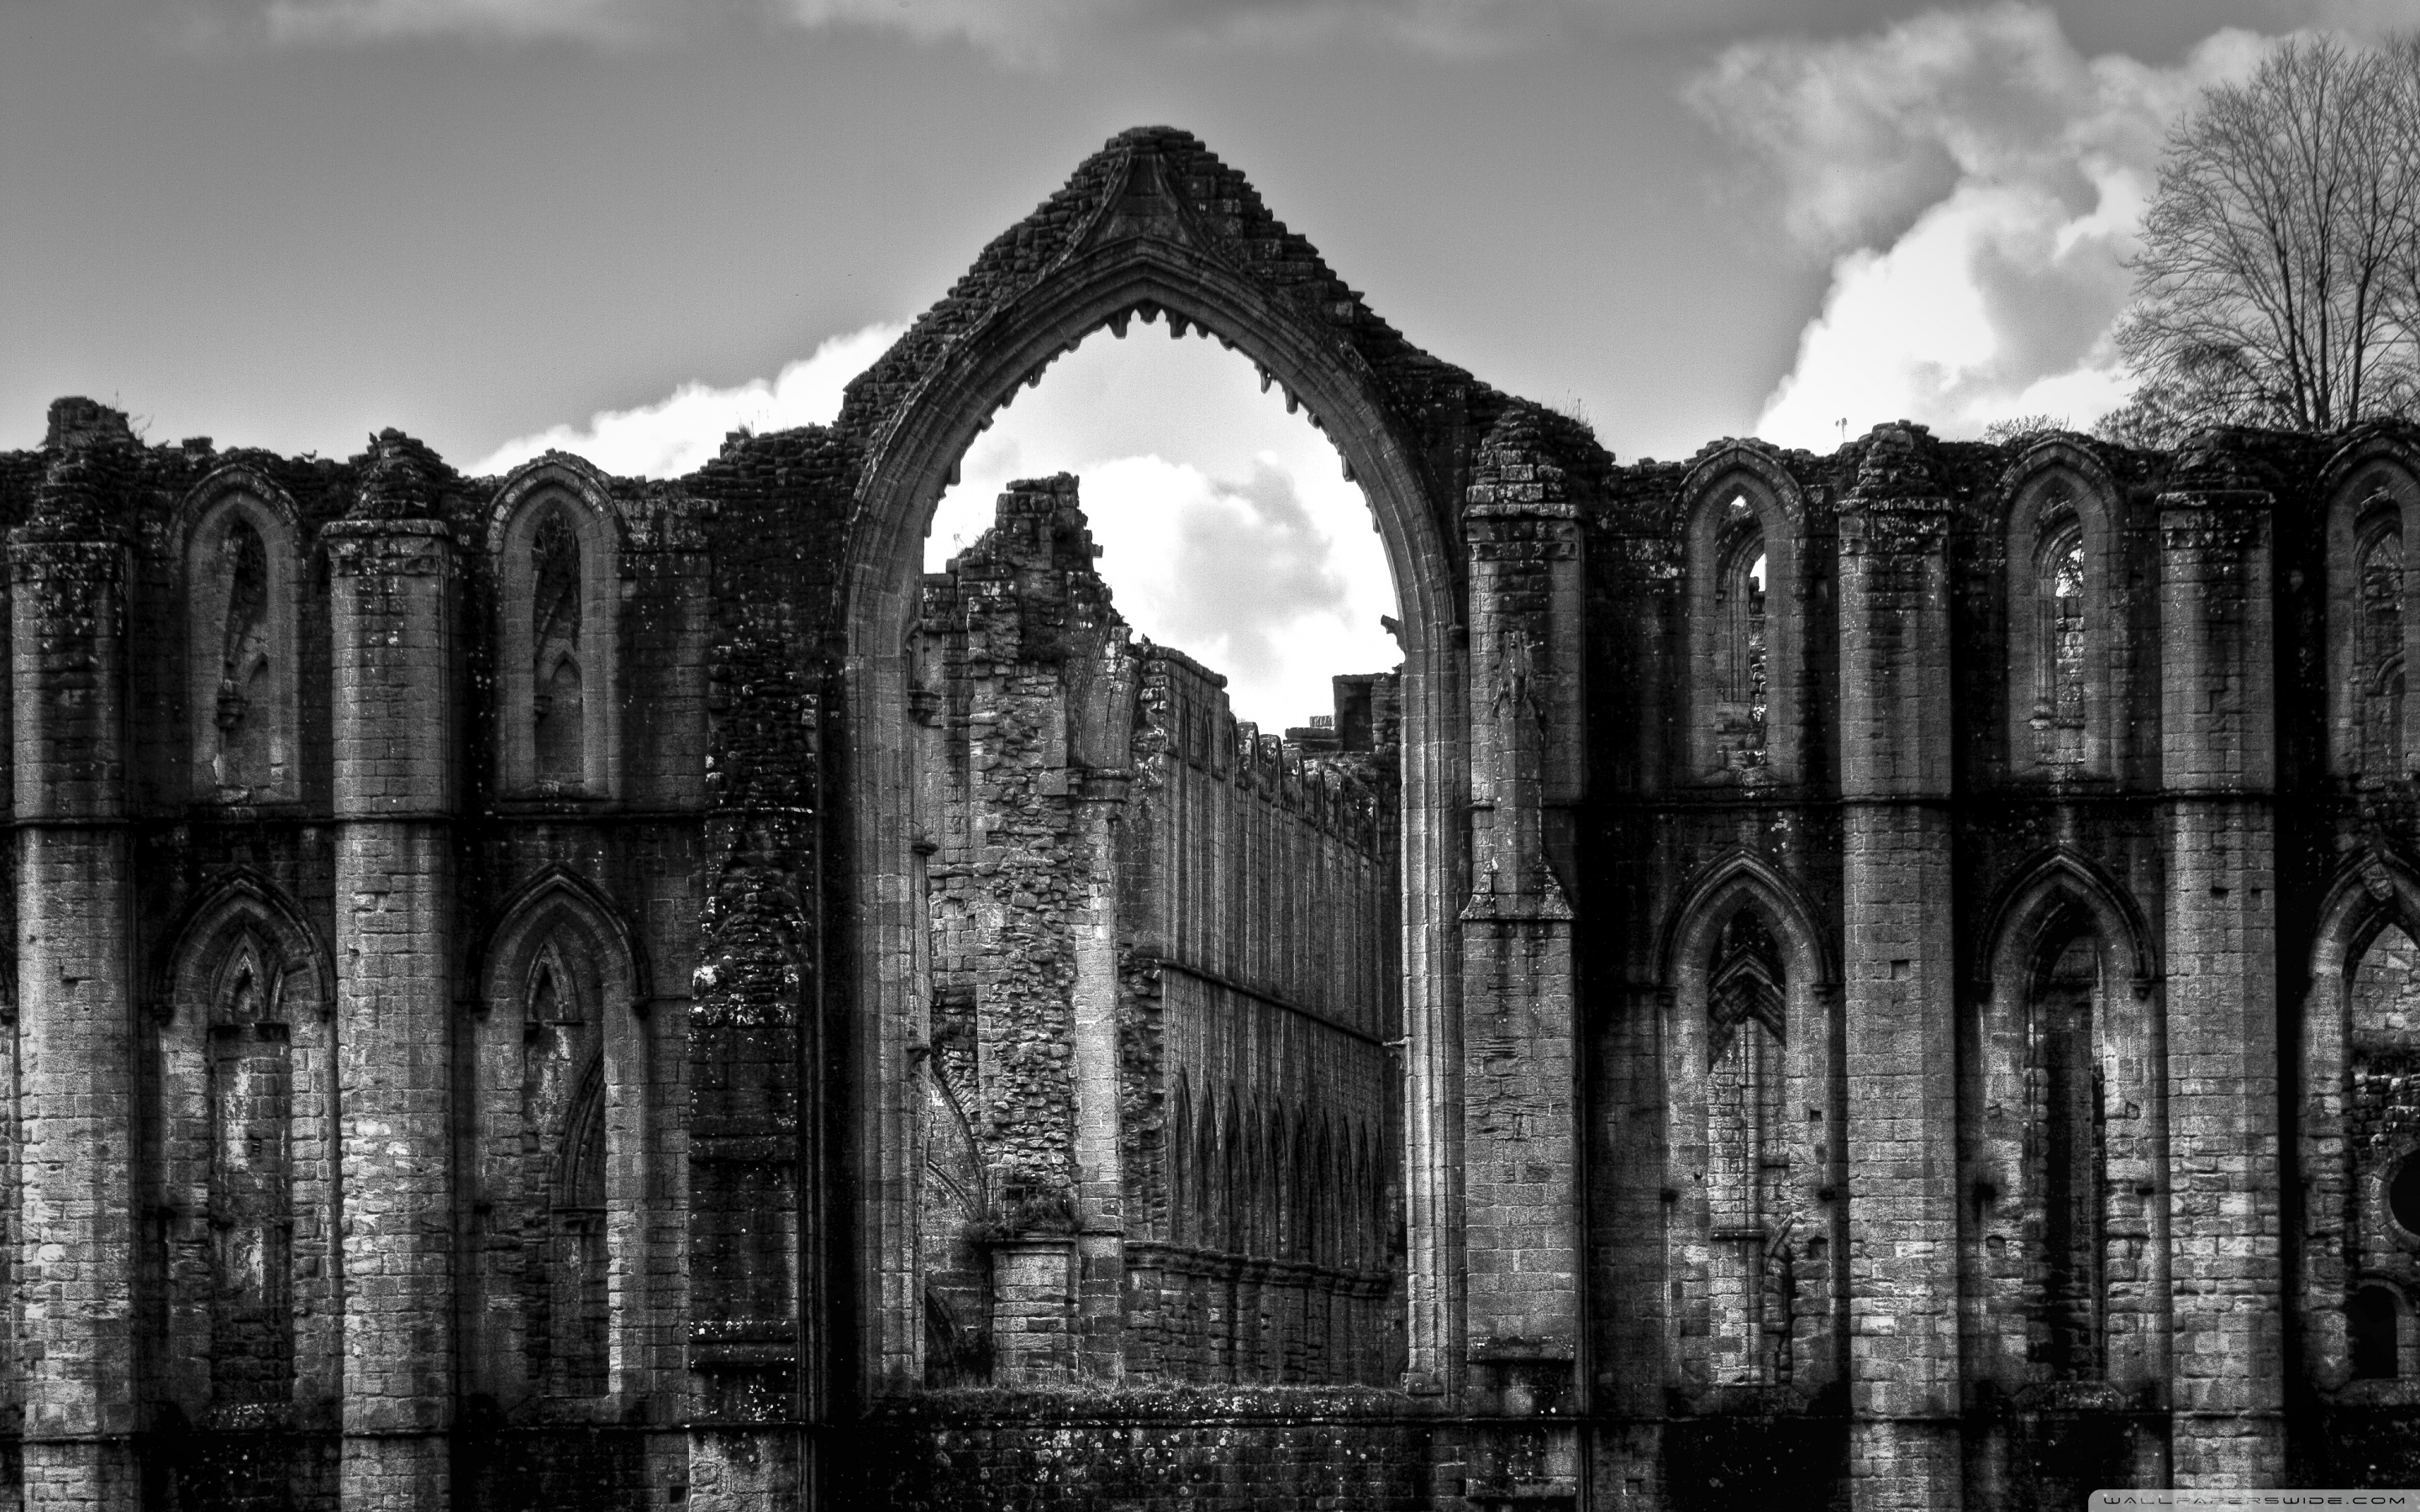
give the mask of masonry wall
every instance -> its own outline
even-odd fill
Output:
[[[93,953],[125,962],[120,1010],[91,1015],[117,1048],[90,1047],[42,1026],[60,998],[45,980],[13,995],[38,1007],[24,1058],[37,1067],[76,1047],[72,1074],[120,1171],[123,1240],[68,1244],[41,1209],[24,1255],[81,1254],[125,1312],[119,1359],[94,1345],[44,1352],[126,1398],[116,1419],[86,1414],[21,1483],[25,1503],[219,1506],[582,1505],[686,1480],[680,1147],[688,974],[696,956],[706,585],[699,539],[679,504],[567,469],[478,486],[393,432],[349,465],[134,443],[116,413],[75,402],[56,410],[48,452],[10,462],[4,499],[31,563],[65,554],[108,562],[117,599],[84,612],[122,662],[79,661],[74,674],[124,754],[103,754],[72,732],[18,723],[39,806],[95,804],[116,859],[72,866],[124,891],[86,915],[125,920],[117,946],[39,929],[66,955],[45,978],[81,979]],[[628,547],[608,579],[624,697],[664,715],[628,731],[628,784],[536,798],[503,783],[493,763],[496,593],[488,533],[535,491],[608,511]],[[280,589],[245,608],[194,590],[237,516],[279,557]],[[295,698],[195,704],[187,652],[215,661],[224,631]],[[287,786],[229,784],[209,766],[220,734],[249,717],[284,755]],[[566,1170],[583,1087],[609,1175],[587,1194]],[[593,1335],[594,1372],[550,1371],[549,1307],[588,1314],[551,1332]],[[557,1022],[535,1023],[528,967],[546,952],[566,974]],[[531,1180],[498,1185],[476,1156],[482,1132],[509,1140]],[[59,635],[61,600],[20,590],[31,645]],[[9,1149],[69,1154],[78,1142],[23,1124]],[[475,1048],[489,1022],[509,1021],[489,1069]],[[39,907],[68,904],[66,888],[25,878]],[[545,1064],[573,1017],[590,1038]],[[475,1090],[490,1068],[504,1093],[483,1107]],[[11,1292],[37,1319],[51,1309],[22,1284]]]
[[[1383,1046],[1395,1025],[1391,795],[1383,751],[1388,678],[1355,681],[1357,750],[1346,751],[1330,715],[1283,739],[1236,723],[1217,675],[1178,654],[1132,640],[1108,601],[1070,478],[1014,486],[992,530],[927,582],[918,647],[922,883],[928,902],[930,1024],[922,1227],[928,1385],[1048,1385],[1090,1381],[1389,1382],[1400,1370],[1391,1075]]]
[[[1145,1389],[1113,1401],[974,1392],[892,1405],[876,1414],[880,1448],[866,1458],[850,1490],[875,1503],[915,1512],[977,1506],[1028,1512],[1117,1505],[1161,1512],[1212,1505],[1274,1509],[1278,1512],[1408,1512],[1438,1504],[1438,1443],[1452,1436],[1422,1415],[1404,1416],[1394,1394],[1294,1388],[1275,1390]]]
[[[2406,847],[2396,776],[2346,775],[2318,713],[2334,699],[2325,606],[2350,567],[2351,523],[2397,506],[2410,440],[2389,430],[2331,440],[2221,436],[2183,457],[2140,456],[2055,435],[2000,450],[1889,426],[1829,459],[1721,442],[1683,465],[1643,463],[1615,474],[1591,522],[1592,898],[1611,914],[1590,941],[1598,1018],[1594,1270],[1608,1430],[1598,1439],[1599,1473],[1669,1504],[1718,1504],[1743,1472],[1682,1447],[1785,1425],[1843,1504],[2047,1505],[2100,1485],[2387,1484],[2412,1470],[2374,1402],[2400,1400],[2406,1359],[2381,1342],[2405,1248],[2380,1174],[2404,1147],[2363,1100],[2365,1057],[2401,1055],[2386,1019],[2399,945]],[[1846,1057],[1789,1093],[1792,1122],[1838,1136],[1776,1147],[1776,1169],[1809,1198],[1770,1254],[1840,1226],[1852,1330],[1816,1344],[1812,1380],[1720,1373],[1725,1308],[1700,1249],[1672,1237],[1722,1172],[1710,1142],[1675,1122],[1709,1072],[1652,1052],[1659,1038],[1721,1034],[1728,924],[1742,918],[1788,1008],[1787,1065],[1805,1034],[1842,1036]],[[1713,674],[1685,621],[1695,513],[1745,494],[1792,535],[1792,577],[1765,584],[1766,603],[1796,620],[1795,645],[1768,676],[1802,688],[1803,741],[1839,751],[1838,783],[1755,770],[1706,779],[1686,724],[1691,688]],[[2078,518],[2092,565],[2080,584],[2079,708],[2110,711],[2069,763],[2049,760],[2042,664],[2011,646],[2061,611],[2025,559]],[[2079,1034],[2090,1084],[2069,1095],[2045,1044]],[[2367,1287],[2369,1365],[2356,1372],[2343,1307]],[[1899,1025],[1894,994],[1921,989],[1931,1006]],[[2061,1133],[2054,1103],[2068,1094],[2088,1120]],[[1931,548],[1899,522],[1929,511]],[[1876,583],[1909,598],[1876,617]],[[1642,730],[1621,711],[1661,710]]]
[[[1126,1105],[1156,1112],[1157,1140],[1133,1136],[1129,1255],[1136,1277],[1129,1364],[1164,1380],[1390,1384],[1401,1372],[1399,1085],[1384,1046],[1401,1034],[1394,898],[1399,890],[1387,678],[1346,690],[1377,693],[1378,713],[1349,753],[1332,724],[1271,736],[1232,719],[1218,677],[1176,653],[1152,648],[1141,671],[1136,795],[1125,838],[1122,964],[1136,1041],[1127,1076]]]

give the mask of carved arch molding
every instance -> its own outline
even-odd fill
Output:
[[[1197,327],[1242,353],[1326,433],[1369,500],[1393,573],[1403,614],[1403,983],[1407,1102],[1448,1114],[1417,1119],[1404,1157],[1408,1241],[1406,1325],[1411,1379],[1450,1390],[1463,1370],[1462,1122],[1448,1103],[1464,1055],[1463,912],[1470,898],[1465,833],[1474,752],[1469,565],[1464,510],[1485,438],[1532,410],[1408,345],[1263,207],[1250,186],[1185,132],[1153,128],[1119,135],[1024,223],[994,240],[954,289],[853,385],[833,433],[853,467],[832,623],[825,632],[824,784],[823,875],[832,887],[826,1019],[803,1032],[842,1035],[847,1147],[826,1171],[858,1195],[853,1242],[830,1259],[864,1299],[914,1295],[911,1165],[920,1100],[909,1084],[918,1032],[906,889],[915,862],[905,707],[923,540],[935,505],[990,414],[1094,332],[1166,318],[1179,332]],[[823,1340],[824,1356],[866,1390],[880,1391],[920,1381],[923,1336],[915,1308],[861,1305],[854,1338]],[[1542,666],[1576,666],[1576,615],[1567,643],[1544,646]]]

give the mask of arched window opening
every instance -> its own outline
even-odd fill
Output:
[[[2084,761],[2088,669],[2086,625],[2086,554],[2082,527],[2071,515],[2063,525],[2053,528],[2037,559],[2037,696],[2029,722],[2036,735],[2036,759],[2040,765],[2060,772],[2075,769]]]
[[[1163,1146],[1168,1173],[1167,1196],[1168,1235],[1171,1243],[1185,1244],[1194,1237],[1193,1201],[1198,1178],[1193,1169],[1193,1119],[1188,1089],[1181,1076],[1165,1128]]]
[[[2335,1054],[2305,1065],[2309,1085],[2341,1090],[2335,1108],[2318,1113],[2305,1135],[2305,1159],[2319,1178],[2310,1184],[2313,1221],[2305,1235],[2319,1238],[2332,1263],[2341,1263],[2334,1295],[2314,1293],[2310,1301],[2320,1311],[2343,1307],[2351,1377],[2358,1379],[2401,1379],[2411,1374],[2412,1340],[2405,1333],[2410,1298],[2420,1279],[2420,1150],[2413,1148],[2414,1067],[2420,1064],[2420,946],[2394,914],[2379,909],[2381,877],[2373,865],[2367,877],[2372,896],[2353,895],[2365,914],[2348,946],[2357,950],[2344,974],[2343,1018],[2305,1040],[2306,1053],[2327,1045]]]
[[[290,1134],[293,1093],[288,1028],[283,1018],[282,983],[270,950],[248,935],[227,960],[208,1027],[207,1091],[209,1110],[208,1217],[210,1230],[210,1391],[212,1413],[222,1421],[265,1420],[290,1402],[293,1374]]]
[[[2102,989],[2101,957],[2094,935],[2079,933],[2043,952],[2046,966],[2036,988],[2029,1026],[2032,1150],[2040,1195],[2040,1359],[2055,1380],[2098,1379],[2102,1372],[2104,1217],[2103,1079],[2097,1049],[2097,1015]]]
[[[996,1385],[1094,1375],[1101,1357],[1040,1338],[1034,1317],[1078,1318],[1077,1304],[1037,1257],[1077,1242],[1092,1214],[1125,1226],[1128,1282],[1115,1287],[1131,1350],[1122,1370],[1204,1380],[1397,1381],[1404,1364],[1337,1341],[1379,1336],[1381,1317],[1404,1305],[1398,1247],[1374,1242],[1345,1262],[1342,1230],[1386,1201],[1349,1183],[1383,1179],[1388,1162],[1331,1163],[1314,1138],[1318,1122],[1383,1105],[1392,1090],[1387,1043],[1402,1037],[1401,932],[1386,923],[1402,885],[1399,799],[1386,760],[1403,724],[1392,576],[1360,486],[1311,419],[1214,343],[1088,339],[970,446],[932,516],[923,579],[895,644],[900,697],[867,705],[895,710],[904,762],[907,912],[923,933],[893,944],[932,983],[928,1065],[950,1065],[950,1041],[985,1047],[951,1083],[1001,1211],[985,1227],[990,1316],[948,1288],[949,1247],[914,1248],[915,1279],[963,1327],[992,1328]],[[1188,1027],[1150,1070],[1136,1072],[1124,1047],[1148,1016]],[[948,1184],[930,1140],[908,1159],[922,1192]],[[938,1347],[939,1325],[885,1346],[893,1360]],[[1282,1054],[1236,1057],[1225,1047],[1283,1035]],[[1044,1087],[1069,1118],[1039,1122],[1028,1111]],[[1165,1148],[1134,1120],[1173,1107]],[[1156,940],[1131,960],[1091,941]],[[1090,899],[1088,915],[1033,902],[1054,896]],[[943,994],[966,992],[944,1037]],[[1271,1021],[1277,1003],[1311,1011]]]
[[[542,792],[579,792],[585,777],[586,719],[579,659],[582,647],[582,598],[580,542],[566,506],[556,503],[540,520],[531,541],[533,692],[530,706],[536,780]]]
[[[270,584],[267,550],[256,529],[240,511],[228,511],[220,559],[226,575],[228,598],[221,640],[223,671],[213,717],[220,740],[216,778],[222,788],[253,789],[271,784],[276,706],[271,690]]]
[[[1685,528],[1680,628],[1685,641],[1685,749],[1680,753],[1692,782],[1759,787],[1802,779],[1807,713],[1801,701],[1814,687],[1801,678],[1809,586],[1796,558],[1802,515],[1796,490],[1787,474],[1760,454],[1710,460],[1684,484],[1680,504]]]
[[[567,1396],[597,1396],[608,1391],[610,1322],[607,1252],[606,1145],[601,1068],[593,1065],[567,1118],[558,1182],[550,1226],[553,1331],[551,1392]]]
[[[2420,1236],[2420,1155],[2407,1156],[2399,1162],[2387,1186],[2387,1202],[2390,1214],[2406,1232]]]
[[[1205,1100],[1197,1120],[1197,1148],[1193,1166],[1196,1179],[1196,1219],[1194,1228],[1196,1242],[1207,1252],[1219,1252],[1228,1247],[1228,1236],[1224,1226],[1225,1173],[1218,1135],[1220,1105],[1215,1094]]]
[[[2359,724],[2360,770],[2366,776],[2398,778],[2403,770],[2404,628],[2401,603],[2403,589],[2403,556],[2398,523],[2391,519],[2376,527],[2363,543],[2358,562],[2357,604],[2351,701]]]
[[[2420,949],[2399,926],[2389,922],[2377,930],[2351,974],[2345,1048],[2349,1062],[2348,1143],[2351,1151],[2359,1212],[2357,1222],[2362,1245],[2381,1262],[2404,1254],[2394,1229],[2420,1236],[2420,1154],[2409,1153],[2405,1125],[2409,1113],[2404,1088],[2413,1060],[2420,1057]]]
[[[1767,555],[1762,532],[1745,497],[1736,495],[1726,508],[1727,535],[1717,584],[1720,627],[1715,658],[1716,694],[1714,712],[1715,748],[1722,766],[1739,773],[1768,765],[1769,676],[1767,622]]]
[[[990,1269],[982,1245],[983,1227],[988,1214],[984,1172],[970,1132],[947,1082],[939,1074],[922,1078],[926,1102],[924,1136],[928,1178],[923,1193],[922,1245],[928,1257],[924,1293],[926,1312],[925,1385],[935,1388],[987,1384],[991,1377]]]
[[[188,921],[169,954],[164,1001],[138,1018],[134,1083],[140,1093],[129,1129],[142,1279],[135,1300],[154,1331],[154,1361],[138,1381],[147,1408],[173,1412],[203,1429],[284,1430],[297,1426],[297,1382],[325,1369],[331,1359],[334,1293],[327,1203],[336,1130],[322,1089],[329,1071],[322,982],[304,933],[260,888],[237,881]]]
[[[1783,1189],[1789,1174],[1784,1106],[1786,1091],[1784,966],[1778,947],[1756,909],[1743,907],[1727,922],[1714,949],[1709,976],[1708,1177],[1713,1264],[1710,1278],[1712,1380],[1718,1384],[1765,1384],[1789,1379],[1790,1307],[1793,1294],[1780,1218],[1786,1209]]]
[[[2356,1290],[2347,1308],[2348,1345],[2352,1377],[2357,1380],[2393,1380],[2400,1376],[2400,1310],[2394,1296],[2383,1287],[2366,1286]]]
[[[458,1282],[467,1335],[463,1391],[492,1397],[505,1413],[554,1413],[556,1402],[581,1420],[595,1421],[596,1399],[639,1392],[660,1358],[658,1341],[635,1321],[652,1315],[657,1279],[644,1260],[659,1220],[649,1211],[652,1129],[659,1105],[644,1079],[644,1026],[628,1008],[647,992],[642,965],[609,905],[577,877],[539,875],[504,914],[484,953],[462,1094],[466,1158],[457,1178],[475,1220]]]
[[[535,951],[528,972],[522,1026],[521,1122],[535,1156],[528,1190],[540,1198],[524,1303],[530,1311],[533,1380],[551,1396],[601,1396],[608,1381],[607,1232],[605,1106],[595,984],[579,955],[558,933]]]
[[[190,723],[190,768],[194,797],[225,804],[251,804],[296,797],[296,681],[294,665],[294,534],[290,517],[252,491],[228,487],[193,516],[184,529],[180,565],[183,575],[187,712]]]

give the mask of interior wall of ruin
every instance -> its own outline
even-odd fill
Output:
[[[1395,1084],[1384,1047],[1398,1030],[1392,918],[1396,892],[1389,677],[1349,679],[1351,750],[1330,717],[1280,737],[1234,720],[1216,672],[1129,635],[1099,577],[1072,478],[1013,486],[991,530],[927,580],[917,642],[918,795],[932,1003],[922,1217],[929,1384],[1044,1384],[1082,1380],[1388,1384],[1401,1369]]]

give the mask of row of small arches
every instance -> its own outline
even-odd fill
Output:
[[[336,1130],[326,1093],[335,1073],[329,957],[315,933],[275,887],[242,876],[194,911],[164,957],[158,1006],[144,1019],[153,1096],[142,1116],[155,1302],[168,1342],[152,1390],[195,1422],[274,1426],[293,1405],[304,1359],[330,1340],[314,1319],[333,1318],[334,1195]],[[482,1005],[462,1128],[504,1157],[473,1159],[463,1168],[489,1219],[462,1239],[475,1257],[493,1248],[497,1221],[519,1254],[475,1316],[514,1318],[518,1388],[499,1397],[592,1398],[609,1391],[613,1325],[608,1288],[610,1005],[634,995],[641,966],[609,911],[574,880],[557,872],[526,889],[485,944],[478,971]]]
[[[1807,642],[1799,557],[1805,535],[1805,506],[1794,480],[1758,448],[1740,443],[1709,462],[1684,488],[1691,737],[1688,757],[1699,779],[1750,783],[1794,780],[1802,771],[1803,709],[1799,707]],[[2010,772],[2058,778],[2106,776],[2114,744],[2113,637],[2121,635],[2115,596],[2118,507],[2116,488],[2087,453],[2055,441],[2024,458],[2007,480],[2008,664],[2005,740]],[[2394,453],[2360,455],[2335,470],[2328,569],[2340,589],[2329,601],[2335,769],[2347,775],[2405,775],[2402,511],[2420,502],[2420,478]]]
[[[597,695],[613,687],[621,525],[601,480],[555,458],[517,474],[499,497],[490,544],[495,558],[501,637],[498,662],[501,780],[507,793],[544,796],[611,796],[614,775],[613,699]],[[265,480],[235,469],[205,484],[189,501],[179,530],[196,796],[235,804],[299,797],[298,740],[301,671],[298,600],[302,528],[292,503]]]
[[[2164,1072],[2151,1057],[2158,972],[2145,921],[2121,887],[2082,859],[2057,853],[2026,869],[1991,909],[1978,946],[1983,977],[1968,994],[1958,1110],[1962,1191],[1972,1207],[1961,1266],[1991,1351],[2045,1380],[2108,1380],[2115,1345],[2110,1299],[2162,1219],[2166,1198],[2117,1171],[2163,1168],[2170,1156],[2142,1115],[2164,1096]],[[1789,1024],[1785,1009],[1808,970],[1834,980],[1807,902],[1781,874],[1742,858],[1718,868],[1676,921],[1668,949],[1676,989],[1668,1011],[1697,1019],[1672,1025],[1671,1041],[1708,1049],[1669,1062],[1668,1072],[1698,1083],[1668,1089],[1669,1105],[1706,1119],[1708,1220],[1717,1228],[1786,1218],[1759,1173],[1788,1165],[1800,1152],[1785,1121],[1763,1107],[1784,1043],[1809,1082],[1808,1100],[1839,1107],[1830,1054],[1802,1037],[1838,1032],[1831,1023]],[[2394,1080],[2420,1041],[2420,886],[2378,857],[2346,867],[2324,904],[2310,974],[2318,987],[2302,1052],[2309,1096],[2361,1079]],[[2351,1379],[2404,1379],[2420,1360],[2408,1297],[2420,1281],[2420,1146],[2389,1117],[2360,1124],[2352,1112],[2321,1144],[2343,1149],[2344,1184],[2311,1188],[2311,1239],[2328,1250],[2345,1242],[2399,1274],[2363,1272],[2348,1284],[2322,1283],[2311,1305],[2343,1313],[2345,1365]],[[1724,1132],[1758,1144],[1725,1168]],[[1717,1315],[1713,1335],[1755,1333]],[[2342,1030],[2312,1034],[2336,1013]],[[2335,1158],[2306,1143],[2305,1159]]]
[[[1168,1123],[1170,1236],[1172,1243],[1212,1254],[1297,1262],[1356,1274],[1384,1270],[1385,1162],[1376,1135],[1362,1120],[1328,1117],[1240,1097],[1233,1088],[1196,1096],[1181,1077]]]

